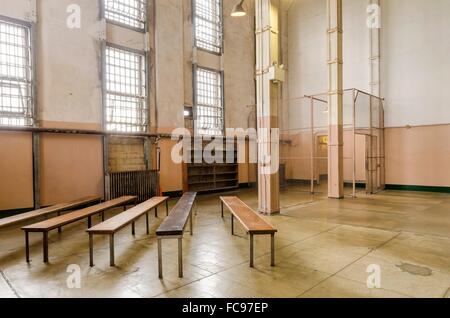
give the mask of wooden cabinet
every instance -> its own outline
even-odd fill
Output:
[[[223,191],[235,189],[239,188],[239,180],[236,144],[233,151],[227,152],[227,143],[232,141],[226,141],[218,147],[217,145],[213,151],[205,151],[205,147],[209,144],[204,142],[200,150],[198,146],[192,146],[191,155],[192,163],[185,165],[185,183],[184,187],[186,191],[204,192],[219,191]]]

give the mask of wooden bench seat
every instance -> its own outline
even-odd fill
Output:
[[[115,267],[114,254],[114,234],[130,224],[132,224],[132,235],[135,235],[135,221],[145,214],[146,216],[146,224],[147,236],[149,233],[149,217],[148,212],[155,208],[155,215],[157,218],[157,209],[161,204],[166,203],[166,210],[168,216],[168,201],[169,197],[155,197],[137,206],[112,218],[87,230],[89,236],[90,266],[94,267],[93,254],[93,235],[110,235],[110,265]]]
[[[237,197],[221,197],[222,219],[224,216],[224,204],[231,211],[231,231],[234,236],[234,218],[236,218],[242,225],[250,236],[250,267],[254,268],[254,235],[271,235],[271,266],[275,266],[275,234],[277,230],[252,209]]]
[[[102,216],[102,220],[104,220],[104,212],[110,209],[123,206],[126,210],[127,205],[131,203],[136,204],[137,196],[125,196],[120,198],[119,198],[80,210],[56,217],[48,220],[24,227],[21,229],[25,232],[26,254],[26,261],[29,262],[29,232],[43,233],[43,258],[45,263],[48,263],[48,233],[56,228],[60,230],[63,226],[88,218],[88,227],[90,229],[92,216],[100,213]]]
[[[95,203],[99,203],[102,201],[102,197],[98,196],[90,196],[66,203],[57,204],[52,206],[24,213],[18,215],[0,219],[0,229],[5,228],[10,226],[28,221],[34,220],[40,217],[47,217],[52,214],[59,214],[65,211],[72,210],[81,206],[86,206]]]
[[[178,254],[179,276],[181,279],[183,275],[182,246],[182,241],[185,229],[188,222],[190,219],[190,234],[193,235],[193,222],[192,211],[195,201],[197,193],[193,192],[185,193],[172,210],[169,215],[156,231],[158,242],[158,265],[159,277],[161,280],[163,276],[162,267],[162,239],[178,239]]]

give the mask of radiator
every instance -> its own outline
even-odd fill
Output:
[[[138,171],[122,172],[110,173],[107,178],[109,192],[107,196],[109,200],[128,195],[137,196],[140,203],[148,200],[155,196],[159,195],[159,172],[155,170],[148,170],[144,171]]]

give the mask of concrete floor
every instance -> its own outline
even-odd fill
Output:
[[[194,236],[186,235],[184,241],[185,278],[177,279],[177,241],[164,241],[164,279],[159,281],[157,270],[157,252],[155,236],[146,237],[144,228],[145,220],[138,222],[136,238],[131,237],[131,229],[124,229],[116,238],[116,268],[109,268],[108,239],[99,237],[95,239],[95,268],[88,266],[88,239],[85,222],[66,227],[60,236],[56,231],[50,235],[50,265],[42,264],[41,235],[31,235],[31,264],[26,264],[24,258],[24,237],[18,227],[0,231],[0,297],[305,297],[450,297],[450,195],[386,191],[374,196],[366,196],[360,192],[359,199],[329,200],[322,194],[311,196],[303,186],[291,186],[282,191],[282,214],[267,219],[280,230],[276,239],[277,267],[269,267],[269,238],[263,237],[257,239],[255,269],[248,268],[248,239],[240,226],[236,226],[236,237],[230,235],[230,217],[220,218],[220,207],[217,195],[199,196],[196,209]],[[370,265],[377,265],[381,270],[381,289],[369,289],[366,282],[370,274],[366,272]],[[74,264],[81,269],[81,289],[69,289],[67,282],[71,275],[67,267]],[[255,190],[245,190],[237,194],[252,207],[258,206]],[[152,234],[163,219],[151,218]]]

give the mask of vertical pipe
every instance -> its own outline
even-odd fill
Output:
[[[314,194],[314,183],[315,175],[314,177],[315,169],[315,148],[314,127],[314,101],[313,97],[310,97],[310,109],[311,115],[310,113],[311,133],[311,161],[310,165],[311,173],[311,194]]]
[[[328,194],[329,198],[342,199],[344,196],[344,184],[343,163],[344,159],[343,152],[343,137],[344,133],[343,124],[343,21],[342,0],[327,0],[327,20],[328,27],[327,31],[328,71],[328,90],[329,122],[328,165]]]
[[[352,131],[353,137],[353,155],[352,161],[353,168],[352,166],[353,172],[352,170],[353,176],[353,185],[352,183],[353,189],[353,198],[356,198],[356,93],[354,88],[352,91],[352,117],[353,115],[352,121],[353,127]]]
[[[36,132],[32,134],[32,144],[33,166],[33,186],[34,208],[35,210],[40,209],[41,205],[40,180],[41,180],[40,157],[41,157],[40,150],[40,134]]]
[[[370,133],[369,140],[369,176],[370,181],[369,192],[371,194],[373,194],[374,190],[373,185],[373,127],[372,108],[373,110],[372,103],[372,96],[369,96],[370,103],[369,104],[369,129]]]

